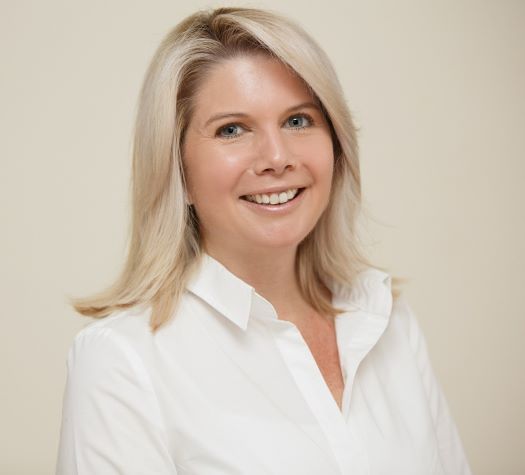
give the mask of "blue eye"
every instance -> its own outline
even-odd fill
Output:
[[[233,138],[237,137],[240,133],[242,129],[243,128],[236,124],[229,124],[227,125],[222,127],[217,131],[217,135],[218,135],[223,138]]]
[[[312,120],[308,115],[304,114],[300,114],[300,115],[291,116],[287,121],[287,125],[291,128],[300,129],[307,127],[312,124]]]

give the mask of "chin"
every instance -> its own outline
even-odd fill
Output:
[[[272,233],[271,235],[261,236],[256,238],[252,238],[251,241],[256,246],[260,248],[273,249],[277,250],[279,249],[292,248],[296,248],[306,237],[310,233],[289,233],[281,232],[279,233]]]

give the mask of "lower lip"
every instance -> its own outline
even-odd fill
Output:
[[[283,214],[291,211],[300,205],[307,190],[306,191],[306,187],[302,192],[295,196],[295,198],[285,203],[277,205],[272,205],[260,204],[249,201],[244,199],[240,199],[241,201],[252,209],[256,211],[267,213],[276,214]]]

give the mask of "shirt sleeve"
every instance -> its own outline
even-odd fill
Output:
[[[61,475],[88,475],[139,474],[176,475],[177,471],[168,449],[166,436],[156,396],[144,364],[134,349],[124,338],[108,328],[88,327],[77,336],[69,351],[67,363],[67,381],[64,395],[62,421],[56,474]]]
[[[471,475],[471,471],[467,460],[457,428],[453,420],[441,386],[436,377],[429,357],[426,340],[418,322],[411,308],[405,301],[400,304],[404,307],[404,313],[408,320],[408,337],[416,359],[416,363],[419,369],[434,423],[438,446],[439,454],[446,475]]]

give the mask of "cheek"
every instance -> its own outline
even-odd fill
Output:
[[[332,181],[334,166],[334,161],[333,148],[331,140],[328,136],[322,139],[310,144],[308,155],[309,157],[309,167],[316,180],[318,185],[323,188],[325,192],[329,193]]]
[[[212,147],[202,147],[192,151],[195,152],[188,156],[186,164],[188,187],[192,196],[196,203],[206,201],[208,206],[213,206],[213,203],[235,196],[237,184],[244,170],[244,161],[241,155],[234,151],[230,152]]]

